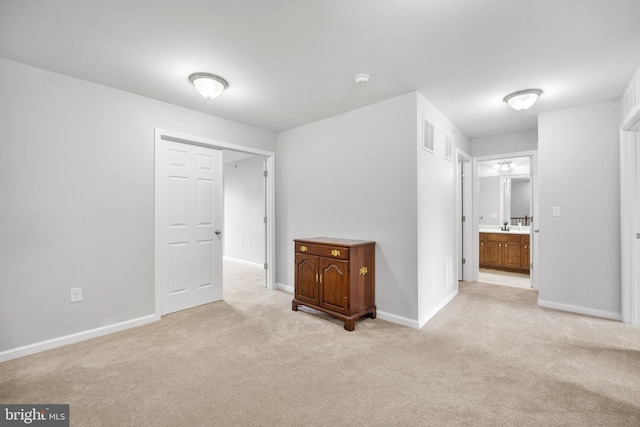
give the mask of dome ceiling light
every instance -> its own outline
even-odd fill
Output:
[[[223,78],[214,74],[206,73],[195,73],[189,76],[189,81],[194,85],[196,89],[202,96],[208,100],[214,99],[222,93],[228,86],[228,82]]]
[[[517,111],[524,110],[529,108],[534,105],[538,98],[543,92],[542,90],[538,89],[527,89],[525,90],[517,91],[510,94],[506,96],[503,100],[513,109]]]
[[[513,162],[509,160],[503,160],[505,161],[500,161],[495,165],[492,167],[496,170],[500,172],[510,172],[517,168],[519,166]]]

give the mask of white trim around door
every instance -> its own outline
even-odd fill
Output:
[[[266,288],[272,290],[276,288],[275,283],[275,153],[250,147],[170,131],[159,129],[155,129],[155,192],[158,188],[159,170],[158,160],[159,148],[163,141],[171,141],[219,149],[227,149],[265,157],[266,173],[266,190],[265,199],[267,219],[266,234],[266,260],[265,264],[266,274]],[[154,277],[155,299],[155,313],[158,319],[162,314],[162,291],[159,287],[161,283],[160,279],[162,271],[159,259],[162,230],[158,215],[160,211],[158,206],[159,200],[156,193],[154,200]]]
[[[622,123],[620,133],[620,166],[621,178],[620,182],[621,216],[621,320],[632,325],[640,325],[640,233],[640,172],[640,150],[638,146],[640,142],[640,107],[630,112]]]
[[[456,148],[458,169],[456,173],[457,185],[456,183],[457,203],[457,235],[458,249],[457,259],[459,280],[472,281],[474,277],[473,266],[474,253],[476,249],[474,244],[472,228],[473,224],[472,218],[473,214],[473,193],[472,189],[473,175],[471,166],[472,162],[472,157],[458,148]]]

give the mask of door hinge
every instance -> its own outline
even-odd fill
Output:
[[[636,233],[636,239],[640,239],[640,233]]]
[[[466,220],[466,216],[463,215],[462,218],[462,222],[465,222]]]
[[[464,258],[462,258],[462,263],[463,265],[466,264],[466,259]]]
[[[265,170],[263,173],[264,177],[267,177],[268,175],[268,171]]]
[[[267,224],[267,220],[268,222],[266,215],[264,218],[264,223]]]
[[[533,263],[530,263],[530,269],[533,269]]]
[[[264,269],[267,270],[268,268],[268,263],[264,263]]]

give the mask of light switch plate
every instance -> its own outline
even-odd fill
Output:
[[[560,207],[553,207],[553,216],[556,217],[560,217]]]

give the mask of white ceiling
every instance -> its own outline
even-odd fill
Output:
[[[640,63],[640,0],[178,0],[0,0],[0,55],[5,58],[146,96],[275,132],[283,131],[417,89],[472,138],[537,127],[536,114],[619,97]],[[202,99],[186,79],[192,72],[211,72],[228,79],[230,88],[214,101]],[[501,100],[509,92],[532,87],[546,91],[531,111],[512,112]],[[366,86],[355,85],[353,75],[367,72],[372,78]]]

